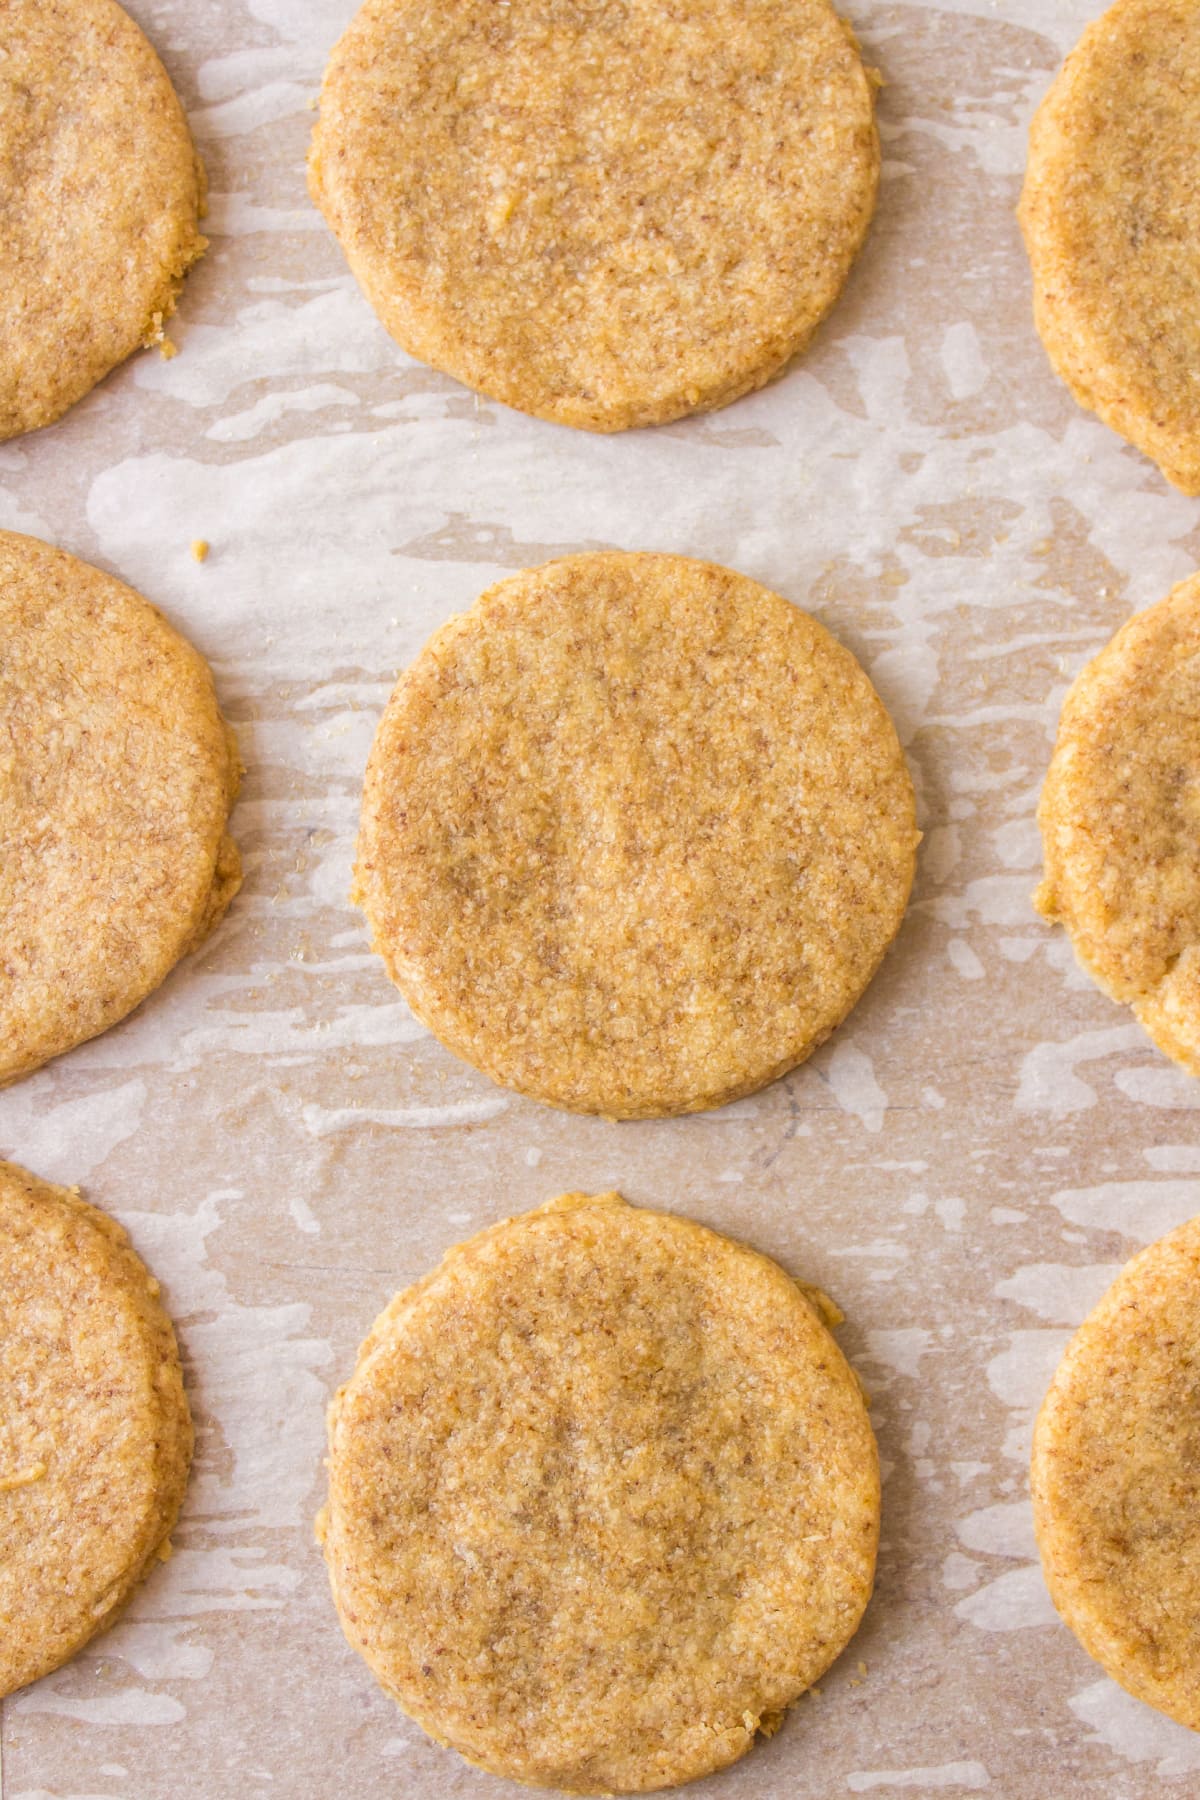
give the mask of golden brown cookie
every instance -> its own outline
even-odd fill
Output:
[[[486,394],[546,419],[601,432],[657,423],[724,404],[768,381],[806,342],[838,296],[873,215],[879,167],[872,84],[852,35],[825,0],[708,0],[683,8],[636,0],[617,6],[587,0],[367,0],[331,56],[310,161],[310,188],[381,321],[407,351]]]
[[[218,710],[208,666],[148,602],[117,580],[35,539],[0,531],[0,1001],[0,1087],[120,1020],[156,987],[180,958],[203,942],[241,883],[238,853],[224,827],[240,779],[236,745]]]
[[[454,1248],[436,1270],[396,1298],[376,1323],[330,1413],[330,1497],[318,1525],[344,1630],[382,1684],[431,1735],[489,1771],[581,1793],[652,1791],[703,1775],[738,1758],[835,1659],[855,1631],[871,1591],[880,1510],[876,1450],[861,1390],[810,1298],[770,1259],[684,1219],[633,1208],[609,1194],[565,1196]]]
[[[1186,493],[1200,493],[1200,310],[1195,303],[1200,274],[1200,11],[1192,0],[1120,0],[1084,32],[1034,119],[1020,217],[1033,268],[1035,322],[1054,367],[1079,401],[1157,462],[1167,478]]]
[[[899,927],[911,884],[917,838],[911,782],[891,722],[860,666],[815,620],[749,579],[713,565],[670,556],[600,553],[567,558],[506,579],[437,633],[397,685],[369,756],[355,888],[389,972],[418,1016],[455,1052],[507,1086],[570,1109],[628,1118],[698,1111],[756,1089],[802,1061],[852,1009]]]
[[[1200,1074],[1200,872],[1196,851],[1200,822],[1200,575],[1177,586],[1165,600],[1131,619],[1077,678],[1064,703],[1055,750],[1037,811],[1044,844],[1045,875],[1034,902],[1047,918],[1066,925],[1080,963],[1112,998],[1127,1003],[1158,1046],[1194,1074]]]
[[[164,1556],[185,1492],[193,1441],[175,1337],[154,1282],[118,1225],[70,1191],[47,1184],[11,1164],[0,1162],[0,1697],[58,1667],[110,1624],[158,1556]]]
[[[1200,1219],[1193,1219],[1133,1258],[1078,1331],[1065,1352],[1037,1420],[1032,1467],[1034,1516],[1045,1578],[1055,1606],[1088,1652],[1127,1691],[1193,1729],[1200,1729],[1200,1390]]]
[[[50,423],[139,346],[160,342],[184,275],[206,247],[196,224],[203,210],[204,178],[179,101],[158,58],[138,27],[113,0],[0,0],[0,439]]]

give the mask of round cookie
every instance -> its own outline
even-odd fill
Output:
[[[562,1107],[628,1119],[713,1107],[766,1084],[808,1056],[854,1006],[899,927],[911,884],[917,838],[912,787],[891,721],[857,661],[811,618],[745,576],[674,556],[600,553],[567,558],[508,578],[440,630],[398,683],[375,738],[366,776],[355,893],[372,926],[374,944],[413,1010],[451,1049],[501,1083]]]
[[[1127,1691],[1193,1729],[1200,1730],[1200,1490],[1200,1219],[1193,1219],[1133,1258],[1076,1333],[1054,1377],[1036,1424],[1032,1468],[1034,1518],[1045,1578],[1055,1606],[1089,1654]]]
[[[601,432],[657,423],[724,404],[768,381],[804,345],[838,296],[873,215],[880,163],[871,85],[852,35],[825,0],[706,0],[687,9],[636,0],[614,7],[587,0],[367,0],[331,55],[310,160],[310,188],[381,322],[407,351],[489,396],[546,419]]]
[[[318,1523],[344,1631],[383,1685],[428,1733],[494,1774],[580,1793],[650,1791],[699,1777],[738,1758],[837,1657],[855,1631],[871,1592],[879,1517],[878,1460],[861,1390],[810,1298],[770,1259],[684,1219],[633,1208],[609,1195],[567,1195],[453,1249],[437,1269],[395,1299],[376,1323],[330,1413],[330,1500]]]
[[[1080,963],[1112,998],[1127,1003],[1158,1046],[1194,1074],[1200,1074],[1200,875],[1195,854],[1200,817],[1200,575],[1177,586],[1166,599],[1131,619],[1076,679],[1063,706],[1057,742],[1038,808],[1046,871],[1034,903],[1048,919],[1065,924]]]
[[[124,1018],[212,930],[240,884],[239,856],[225,829],[240,775],[235,743],[218,710],[208,666],[151,605],[122,583],[38,540],[0,531],[0,897],[0,1087]]]
[[[1084,32],[1034,119],[1020,217],[1033,270],[1035,322],[1053,365],[1079,401],[1157,462],[1168,479],[1187,494],[1200,493],[1200,397],[1194,373],[1200,365],[1200,317],[1194,296],[1200,283],[1200,188],[1194,176],[1200,153],[1200,12],[1192,0],[1120,0]]]
[[[140,345],[160,343],[184,274],[207,246],[196,225],[203,208],[204,178],[179,101],[158,58],[138,27],[113,0],[0,0],[0,440],[55,420]]]
[[[164,1556],[185,1492],[193,1438],[174,1333],[154,1282],[116,1223],[69,1191],[44,1183],[11,1164],[0,1162],[0,1572],[0,1697],[60,1666],[113,1620],[157,1557]]]

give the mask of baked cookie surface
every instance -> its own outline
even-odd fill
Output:
[[[765,382],[804,345],[841,290],[874,211],[879,165],[872,87],[851,34],[824,0],[708,0],[684,9],[647,0],[510,0],[367,0],[330,58],[310,160],[310,188],[380,320],[407,351],[486,394],[539,417],[602,432],[665,421],[728,402]]]
[[[649,1791],[697,1777],[737,1759],[834,1660],[854,1633],[871,1592],[880,1507],[876,1450],[860,1387],[809,1297],[770,1259],[684,1219],[634,1208],[612,1195],[568,1195],[464,1243],[380,1315],[330,1413],[330,1498],[318,1526],[344,1631],[383,1685],[431,1735],[491,1772],[580,1793]]]
[[[1080,963],[1110,996],[1127,1004],[1159,1047],[1194,1074],[1200,1074],[1200,873],[1195,852],[1200,823],[1200,575],[1177,586],[1166,599],[1132,618],[1076,679],[1063,706],[1056,746],[1038,806],[1046,870],[1034,902],[1046,917],[1067,927]]]
[[[9,1163],[0,1162],[0,1697],[60,1666],[112,1621],[165,1546],[182,1504],[192,1449],[192,1431],[173,1328],[158,1298],[158,1288],[116,1223],[69,1191],[41,1181]]]
[[[1193,1729],[1200,1729],[1200,1641],[1195,1626],[1200,1607],[1200,1219],[1191,1220],[1132,1259],[1071,1341],[1041,1409],[1035,1433],[1032,1472],[1034,1517],[1044,1574],[1054,1604],[1090,1655],[1127,1691]]]
[[[119,581],[36,539],[0,531],[0,904],[0,1087],[120,1020],[162,981],[176,962],[209,935],[241,882],[238,855],[225,827],[240,776],[236,745],[218,710],[209,667],[149,603]]]
[[[161,63],[137,26],[113,0],[0,0],[0,440],[54,421],[139,346],[160,341],[184,274],[206,248],[197,226],[204,200],[204,178],[182,109]]]
[[[1035,322],[1054,367],[1078,400],[1158,463],[1165,476],[1185,493],[1200,493],[1200,317],[1195,298],[1200,282],[1200,187],[1194,176],[1200,156],[1200,12],[1191,0],[1120,0],[1086,30],[1034,118],[1020,216],[1033,271]]]
[[[565,1108],[619,1117],[657,1116],[712,1107],[769,1083],[817,1048],[857,1001],[900,925],[912,880],[917,837],[912,787],[892,723],[858,663],[815,620],[751,580],[716,566],[658,554],[590,553],[508,578],[439,630],[399,682],[376,735],[367,770],[355,880],[376,948],[414,1011],[452,1050],[503,1084]]]

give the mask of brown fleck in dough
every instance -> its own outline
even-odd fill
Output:
[[[1130,1693],[1193,1729],[1200,1729],[1200,1411],[1200,1219],[1193,1219],[1145,1250],[1128,1264],[1073,1338],[1050,1387],[1036,1425],[1032,1469],[1034,1516],[1045,1578],[1055,1606],[1089,1654]]]
[[[1034,119],[1020,217],[1033,268],[1035,321],[1054,367],[1079,401],[1157,462],[1168,479],[1187,494],[1200,493],[1200,312],[1195,301],[1200,279],[1200,13],[1193,0],[1119,0],[1083,33]]]
[[[856,660],[809,616],[747,578],[713,565],[666,555],[599,553],[567,558],[506,579],[441,629],[399,681],[375,738],[365,784],[355,889],[389,972],[418,1016],[455,1052],[505,1085],[566,1108],[627,1119],[714,1107],[764,1085],[806,1058],[847,1014],[869,981],[903,919],[917,843],[911,782],[889,717]]]
[[[193,1441],[175,1337],[155,1283],[115,1222],[70,1192],[0,1163],[0,1697],[58,1667],[111,1623],[165,1546],[183,1501]]]
[[[207,246],[196,225],[203,210],[204,178],[179,101],[159,60],[140,30],[114,0],[0,0],[0,440],[46,424],[59,417],[137,347],[160,342],[184,275]]]
[[[612,1194],[564,1196],[453,1248],[438,1268],[394,1299],[365,1340],[355,1372],[330,1407],[330,1500],[318,1523],[343,1628],[382,1684],[431,1735],[491,1772],[580,1793],[649,1791],[698,1777],[736,1760],[834,1660],[855,1632],[871,1591],[880,1512],[876,1449],[859,1384],[807,1297],[772,1260],[684,1219],[631,1207]]]
[[[662,422],[724,404],[767,382],[808,340],[839,294],[873,215],[879,166],[872,86],[851,33],[825,0],[708,0],[686,7],[641,0],[367,0],[331,55],[310,160],[310,188],[375,311],[404,349],[486,394],[546,419],[602,432]]]
[[[158,986],[179,959],[206,939],[241,883],[238,853],[225,828],[241,773],[235,742],[218,709],[208,666],[149,603],[119,581],[36,539],[0,531],[0,915],[0,1087],[116,1023]]]
[[[1039,804],[1046,872],[1034,902],[1046,917],[1066,926],[1081,965],[1111,997],[1128,1005],[1159,1047],[1195,1075],[1200,1073],[1200,877],[1196,852],[1200,823],[1200,575],[1177,586],[1166,599],[1132,618],[1076,679],[1064,703],[1055,750]]]

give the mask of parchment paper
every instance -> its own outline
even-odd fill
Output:
[[[514,1796],[425,1739],[382,1694],[340,1636],[310,1524],[323,1493],[324,1405],[381,1305],[463,1235],[565,1189],[617,1188],[749,1240],[834,1295],[849,1317],[840,1337],[869,1387],[887,1478],[878,1592],[852,1649],[770,1742],[696,1791],[723,1800],[810,1800],[887,1790],[1037,1800],[1197,1791],[1200,1740],[1121,1694],[1056,1622],[1037,1569],[1025,1483],[1031,1417],[1069,1334],[1128,1255],[1200,1208],[1200,1095],[1077,970],[1068,947],[1029,907],[1040,856],[1033,814],[1064,686],[1120,623],[1200,563],[1200,508],[1073,403],[1054,378],[1030,324],[1027,269],[1014,218],[1029,115],[1098,0],[854,0],[849,15],[883,76],[884,177],[878,218],[847,292],[807,358],[771,389],[710,417],[604,440],[508,413],[403,357],[376,323],[304,192],[303,165],[319,74],[354,0],[131,0],[184,96],[211,176],[210,252],[186,284],[172,361],[141,355],[53,428],[0,448],[0,524],[41,535],[125,577],[162,607],[211,659],[249,771],[234,821],[248,879],[224,926],[132,1020],[0,1096],[0,1152],[115,1212],[161,1279],[180,1330],[199,1430],[196,1466],[176,1549],[117,1627],[71,1664],[2,1706],[3,1800]],[[439,623],[507,570],[596,544],[692,553],[733,565],[811,609],[861,656],[899,724],[919,787],[925,841],[911,916],[884,969],[848,1023],[808,1065],[754,1099],[687,1121],[619,1126],[565,1116],[497,1090],[418,1029],[372,955],[347,895],[363,760],[393,677]]]

